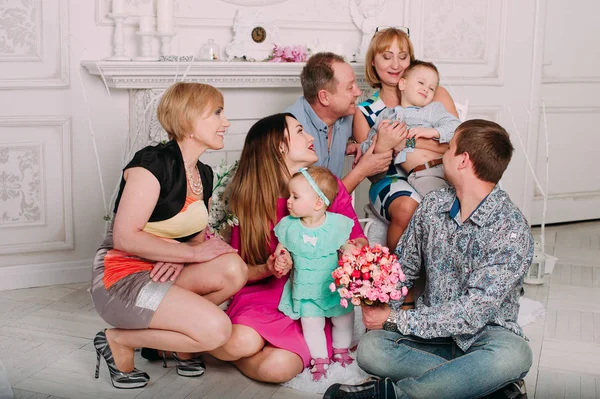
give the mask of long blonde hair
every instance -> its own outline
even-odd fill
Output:
[[[285,134],[287,127],[286,116],[294,118],[292,114],[286,113],[281,113],[266,117],[256,122],[250,129],[246,137],[237,170],[228,187],[228,197],[232,212],[239,219],[240,233],[240,255],[248,264],[256,265],[265,263],[269,255],[269,244],[272,226],[277,220],[277,204],[280,194],[285,191],[290,175],[283,155],[288,151],[288,139]]]

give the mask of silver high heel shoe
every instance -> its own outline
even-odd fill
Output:
[[[178,357],[176,353],[173,353],[173,356],[176,361],[176,369],[177,373],[181,376],[190,377],[195,377],[203,375],[205,371],[205,364],[200,357],[192,357],[191,359],[183,360]]]
[[[94,339],[94,346],[96,350],[97,360],[95,374],[95,378],[99,378],[100,358],[104,357],[106,363],[110,374],[112,385],[116,388],[124,389],[141,388],[146,386],[150,379],[148,374],[135,368],[130,372],[122,372],[117,369],[115,364],[111,350],[108,344],[105,332],[107,330],[103,330],[96,335]]]

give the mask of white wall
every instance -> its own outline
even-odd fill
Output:
[[[112,54],[113,25],[107,15],[111,8],[109,0],[9,0],[0,3],[0,128],[0,289],[86,280],[90,274],[91,260],[104,232],[105,205],[118,181],[123,164],[121,150],[129,128],[129,97],[126,90],[114,90],[108,95],[101,80],[80,66],[80,60],[102,59]],[[306,44],[313,48],[335,50],[349,56],[358,50],[362,35],[353,22],[349,2],[370,4],[370,17],[380,25],[405,25],[410,27],[417,57],[432,60],[440,69],[443,83],[458,102],[470,101],[470,116],[498,121],[514,134],[507,107],[511,108],[524,141],[534,156],[536,137],[528,137],[529,132],[537,132],[537,118],[527,121],[527,108],[537,116],[541,58],[534,43],[539,44],[544,32],[536,23],[543,0],[527,2],[515,0],[305,0],[178,0],[176,12],[178,32],[172,43],[173,52],[183,55],[196,54],[203,43],[211,37],[221,46],[221,55],[233,37],[232,26],[237,10],[262,14],[253,17],[267,25],[279,26],[277,44]],[[239,155],[245,132],[254,121],[268,114],[281,111],[301,93],[297,89],[224,89],[226,112],[233,122],[226,140],[226,154],[207,154],[206,159],[214,166],[225,155],[230,162]],[[517,152],[502,183],[526,213],[530,215],[533,192],[521,149],[517,146]],[[126,27],[126,54],[134,57],[139,54],[136,18],[129,18]],[[40,159],[32,168],[23,169],[18,158],[28,153]],[[141,13],[147,6],[148,0],[129,0],[131,14]],[[105,191],[103,200],[97,163],[100,167]],[[90,126],[94,130],[98,159],[96,155]],[[158,53],[158,41],[153,41],[153,53]],[[256,8],[239,4],[262,4]],[[8,181],[8,175],[17,176],[13,182]],[[40,213],[30,211],[37,206]]]

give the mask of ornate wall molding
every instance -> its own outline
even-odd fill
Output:
[[[33,0],[30,9],[22,7],[13,9],[9,16],[0,7],[0,42],[4,39],[5,45],[4,54],[0,54],[0,89],[60,88],[69,86],[68,4],[67,0]],[[2,18],[11,20],[3,24]]]
[[[82,65],[93,75],[102,76],[109,87],[121,89],[164,89],[170,86],[179,77],[185,76],[185,81],[207,83],[219,88],[300,88],[300,73],[305,63],[232,62],[204,62],[182,63],[178,64],[174,62],[121,62],[99,61],[82,61]],[[352,63],[353,68],[356,74],[358,83],[361,88],[367,88],[366,81],[362,77],[364,73],[364,64]]]
[[[70,118],[60,116],[34,116],[23,116],[0,117],[0,210],[0,255],[7,254],[72,249],[74,244],[73,239],[73,217],[71,183],[72,179]]]
[[[459,82],[465,85],[503,85],[505,44],[507,24],[507,1],[479,0],[470,0],[470,6],[456,7],[453,1],[447,0],[421,1],[418,26],[419,32],[416,44],[422,53],[422,57],[433,62],[442,69],[442,81]],[[465,12],[471,13],[466,17]]]
[[[272,22],[279,26],[284,30],[315,30],[350,31],[355,32],[357,27],[350,21],[345,22],[333,21],[303,21],[291,19],[276,19]],[[176,27],[205,28],[223,28],[232,27],[234,17],[226,18],[216,15],[213,17],[196,16],[192,15],[181,16],[175,15]],[[114,21],[107,15],[110,13],[110,0],[96,0],[96,24],[108,26],[114,25]],[[132,15],[125,20],[125,25],[134,26],[138,23],[137,13],[137,2],[144,0],[131,0]],[[275,1],[282,4],[282,0],[249,0],[255,3],[266,2],[270,4],[259,4],[263,6],[276,5]],[[233,3],[233,1],[223,1],[227,3]]]
[[[29,2],[14,3],[6,2],[0,3],[0,62],[13,61],[42,61],[42,28],[41,7],[40,0],[36,0]]]

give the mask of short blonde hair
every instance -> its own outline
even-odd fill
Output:
[[[183,139],[184,135],[192,131],[194,120],[200,116],[208,114],[218,107],[223,105],[223,97],[221,92],[212,86],[200,83],[196,83],[178,82],[169,87],[164,93],[158,106],[157,113],[157,119],[168,134],[169,140],[174,140],[179,141]]]
[[[324,167],[318,166],[311,166],[307,168],[308,175],[309,174],[328,200],[330,204],[332,204],[338,193],[339,188],[337,180],[330,170]],[[303,174],[300,172],[296,172],[291,178],[304,178]]]
[[[374,59],[376,55],[384,52],[396,41],[398,41],[400,47],[408,50],[411,63],[414,61],[414,49],[407,33],[397,28],[389,28],[379,32],[376,32],[372,38],[368,48],[365,63],[365,80],[374,88],[381,88],[381,82],[373,64]]]

